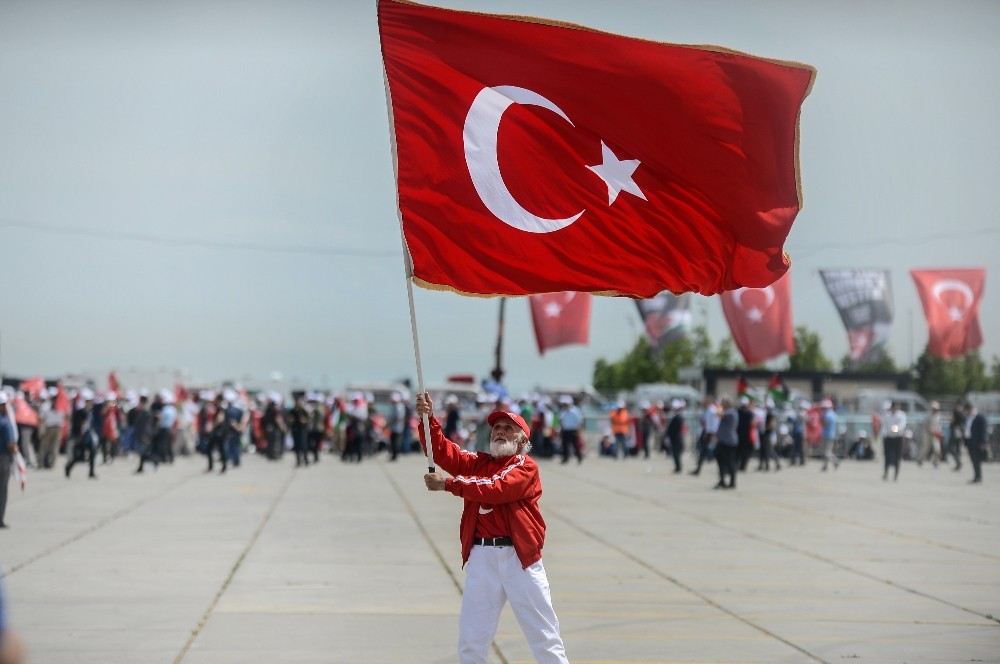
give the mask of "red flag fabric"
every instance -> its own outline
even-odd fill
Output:
[[[34,377],[22,381],[19,387],[20,390],[33,398],[38,398],[45,388],[45,383],[43,378],[39,377]]]
[[[718,48],[657,43],[544,20],[453,11],[392,0],[378,0],[379,23],[397,167],[398,200],[413,277],[422,286],[480,295],[518,295],[569,290],[649,298],[664,290],[712,294],[742,286],[766,287],[786,272],[788,263],[781,248],[801,204],[798,185],[797,132],[799,111],[816,72],[806,65],[768,60]]]
[[[61,413],[68,414],[71,410],[69,399],[64,387],[60,381],[57,385],[57,392],[54,403],[54,409]]]
[[[929,330],[928,351],[933,355],[943,358],[955,358],[980,347],[983,340],[979,317],[979,310],[985,284],[985,269],[942,269],[938,270],[910,270],[921,300]]]
[[[536,340],[540,356],[548,349],[566,345],[579,344],[589,344],[589,328],[592,298],[591,294],[576,292],[563,292],[529,296],[529,300]]]
[[[790,291],[790,278],[787,274],[773,284],[764,288],[742,288],[721,295],[723,310],[735,343],[747,364],[753,366],[785,353],[794,353],[794,343]]]
[[[108,381],[108,387],[109,391],[120,392],[120,384],[115,371],[109,372]]]
[[[37,413],[27,402],[23,396],[17,395],[13,401],[14,417],[16,424],[26,426],[38,427],[39,423],[39,418]]]

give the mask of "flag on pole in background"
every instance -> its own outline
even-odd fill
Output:
[[[764,288],[743,288],[721,294],[722,307],[734,341],[748,366],[752,366],[786,353],[791,354],[795,351],[792,321],[790,290],[790,278],[787,274],[773,284]]]
[[[746,379],[744,375],[740,375],[737,380],[736,387],[736,392],[738,398],[747,394],[749,389],[748,381]]]
[[[115,371],[111,371],[108,376],[108,387],[109,391],[120,392],[121,386]]]
[[[805,64],[764,59],[720,48],[658,43],[545,20],[456,11],[392,0],[378,0],[378,19],[396,161],[398,200],[411,275],[420,285],[482,296],[576,291],[651,297],[663,290],[712,294],[743,286],[764,287],[782,276],[789,266],[782,246],[801,205],[797,151],[798,117],[816,71]]]
[[[768,393],[775,404],[780,405],[788,401],[789,395],[789,391],[779,374],[775,373],[772,376],[769,382],[768,389]]]
[[[540,356],[544,354],[546,350],[565,345],[580,344],[585,345],[589,343],[589,328],[592,297],[589,293],[563,292],[534,295],[529,297],[533,325]]]
[[[959,357],[981,346],[983,340],[979,317],[979,308],[985,285],[985,269],[941,269],[937,270],[910,270],[921,300],[929,330],[928,350],[931,354],[945,359]]]
[[[833,301],[848,333],[849,345],[849,356],[853,364],[857,365],[877,358],[886,352],[886,347],[893,320],[893,305],[890,275],[887,270],[867,269],[828,269],[819,271],[826,289]]]
[[[682,338],[686,335],[692,317],[690,309],[690,294],[676,295],[665,291],[651,298],[639,299],[635,301],[644,325],[646,336],[650,346],[654,351],[658,350],[673,341]]]

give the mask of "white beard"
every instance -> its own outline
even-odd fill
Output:
[[[517,454],[518,448],[518,442],[501,439],[495,439],[490,441],[490,454],[495,457],[500,457],[511,456]]]

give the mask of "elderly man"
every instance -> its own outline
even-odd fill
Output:
[[[440,424],[433,415],[433,404],[427,393],[417,396],[416,413],[430,417],[430,432],[435,462],[453,477],[446,477],[436,472],[423,476],[429,491],[447,491],[465,500],[460,528],[463,563],[468,565],[459,623],[459,663],[485,663],[504,603],[508,599],[536,660],[546,664],[568,663],[541,558],[545,527],[538,505],[542,490],[537,464],[525,454],[530,450],[530,429],[520,416],[512,412],[495,411],[487,418],[491,429],[489,454],[468,452],[443,436]],[[421,443],[426,451],[423,427],[419,427]]]

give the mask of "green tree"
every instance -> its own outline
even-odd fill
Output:
[[[789,356],[791,371],[829,371],[833,369],[833,364],[825,355],[822,350],[820,337],[817,333],[810,331],[806,326],[800,326],[795,328],[794,340],[795,344],[795,352]]]
[[[844,371],[850,371],[864,373],[896,373],[900,371],[893,358],[887,351],[883,350],[882,352],[866,361],[859,364],[855,364],[848,354],[841,359],[841,369]]]
[[[710,356],[707,362],[702,366],[713,368],[744,368],[745,366],[742,360],[737,357],[735,345],[731,337],[725,337],[719,344],[716,350]]]
[[[624,357],[614,362],[601,358],[595,362],[593,378],[594,387],[605,392],[633,388],[640,383],[657,382],[677,382],[681,368],[697,366],[730,368],[738,366],[731,339],[725,339],[715,350],[704,326],[695,326],[687,337],[675,340],[654,352],[645,337],[640,338]]]
[[[914,370],[916,377],[916,391],[925,396],[960,396],[970,391],[990,390],[996,381],[998,363],[994,359],[993,377],[987,373],[986,366],[978,351],[971,352],[960,358],[944,359],[930,355],[926,349],[917,360]]]
[[[699,325],[692,328],[689,337],[692,345],[693,357],[691,365],[706,368],[743,368],[743,362],[737,358],[734,345],[731,337],[724,338],[714,350],[706,326]]]

